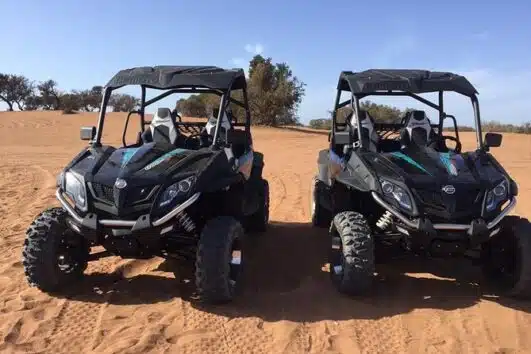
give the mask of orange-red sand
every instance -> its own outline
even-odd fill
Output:
[[[253,128],[255,148],[265,154],[265,174],[271,189],[271,227],[269,232],[255,239],[249,252],[249,262],[245,294],[234,303],[205,310],[196,308],[182,296],[171,267],[160,259],[144,261],[111,257],[89,264],[86,277],[68,297],[52,297],[28,286],[23,274],[21,251],[25,230],[33,218],[44,208],[57,204],[53,196],[56,174],[86,143],[79,140],[79,126],[96,124],[96,114],[63,115],[57,112],[0,112],[0,353],[277,353],[520,353],[531,352],[531,303],[493,297],[479,287],[477,269],[462,261],[434,261],[426,262],[396,261],[382,268],[383,277],[373,298],[354,299],[338,294],[329,281],[326,265],[327,243],[326,229],[311,229],[309,224],[310,184],[316,168],[317,151],[327,145],[326,135],[269,128]],[[531,136],[505,134],[502,148],[495,149],[494,153],[519,183],[520,193],[516,214],[531,217]],[[105,138],[120,143],[125,114],[111,114],[106,125]],[[474,135],[463,133],[464,147],[474,148]]]

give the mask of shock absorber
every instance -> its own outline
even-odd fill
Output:
[[[383,230],[387,229],[392,223],[393,222],[392,215],[389,211],[386,211],[379,219],[376,224],[376,226]]]
[[[195,224],[192,219],[188,216],[186,212],[182,211],[181,213],[177,214],[176,218],[182,227],[188,232],[193,232],[195,229]]]

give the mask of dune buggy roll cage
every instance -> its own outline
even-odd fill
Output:
[[[409,96],[434,109],[439,112],[439,123],[433,126],[438,128],[439,135],[443,130],[444,119],[449,118],[453,120],[456,136],[459,140],[457,122],[454,116],[444,113],[444,91],[456,92],[470,98],[473,107],[476,130],[476,136],[478,149],[484,149],[479,104],[477,97],[477,91],[465,77],[447,72],[436,72],[424,70],[371,69],[361,72],[355,73],[348,71],[343,71],[340,75],[337,87],[337,93],[332,118],[332,140],[337,126],[337,111],[341,108],[350,105],[357,117],[360,110],[361,110],[359,100],[369,96]],[[418,95],[420,93],[429,93],[438,91],[438,105]],[[340,103],[342,91],[351,91],[351,98]],[[357,130],[361,132],[361,122],[357,120]],[[380,124],[384,126],[394,127],[398,124]],[[362,138],[359,142],[360,148],[364,148]]]
[[[221,97],[215,131],[212,144],[217,144],[223,113],[230,103],[236,104],[245,110],[245,119],[244,123],[231,122],[233,127],[244,127],[246,132],[249,133],[251,120],[247,92],[247,88],[245,76],[243,69],[224,69],[213,66],[157,66],[155,67],[139,67],[119,71],[107,84],[104,89],[95,136],[92,142],[92,146],[101,146],[101,140],[105,119],[106,111],[112,92],[125,86],[136,85],[141,86],[140,106],[138,110],[132,111],[127,116],[122,138],[125,146],[125,136],[130,116],[137,113],[140,117],[141,132],[145,131],[145,126],[151,123],[145,120],[145,108],[175,93],[187,93],[191,94],[208,93],[215,94]],[[147,88],[158,90],[168,90],[146,101]],[[231,97],[232,91],[241,89],[243,93],[243,102]],[[179,122],[179,126],[196,125],[198,123]]]

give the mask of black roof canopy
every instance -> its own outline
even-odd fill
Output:
[[[369,94],[378,91],[403,91],[413,93],[422,93],[442,91],[453,91],[468,96],[472,96],[478,93],[473,85],[463,76],[448,72],[440,72],[425,70],[403,69],[371,69],[364,71],[355,73],[348,71],[341,72],[337,88],[341,90],[350,91],[354,94]]]
[[[235,90],[244,88],[246,84],[245,75],[243,69],[225,69],[214,66],[159,66],[149,67],[138,67],[121,70],[110,79],[106,86],[113,89],[128,85],[140,85],[156,89],[176,89],[182,87],[202,87],[225,91],[229,89]]]

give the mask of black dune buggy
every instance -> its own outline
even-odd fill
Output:
[[[369,70],[361,72],[341,72],[339,79],[329,148],[319,152],[318,171],[313,188],[312,221],[315,226],[329,227],[331,244],[329,260],[331,279],[339,291],[352,294],[363,294],[370,290],[375,270],[375,255],[382,244],[395,244],[415,253],[433,256],[459,256],[474,257],[481,264],[487,278],[504,287],[506,295],[531,297],[531,230],[529,220],[508,214],[515,208],[518,185],[489,152],[489,148],[501,146],[502,135],[495,133],[482,134],[477,91],[465,77],[451,73],[419,70]],[[432,124],[423,110],[408,110],[400,123],[379,123],[366,111],[361,109],[359,100],[370,95],[385,96],[409,96],[436,110],[439,117],[439,124]],[[444,112],[442,95],[446,91],[453,91],[470,98],[474,113],[477,142],[477,150],[468,152],[462,151],[455,117]],[[449,118],[453,123],[455,136],[444,135],[443,124]],[[438,91],[438,105],[424,98],[418,94]],[[349,98],[341,102],[342,91],[350,92]]]
[[[102,254],[90,254],[92,246],[102,245],[106,253],[126,258],[148,258],[156,256],[185,260],[195,264],[195,282],[198,294],[205,302],[226,302],[232,300],[237,291],[244,260],[244,241],[246,232],[263,232],[269,223],[269,183],[261,176],[264,164],[262,153],[253,151],[245,74],[242,69],[225,70],[217,67],[159,66],[133,68],[120,71],[105,86],[97,127],[81,127],[81,139],[91,141],[64,169],[58,177],[56,196],[62,206],[41,212],[29,227],[23,249],[23,264],[28,282],[46,292],[56,292],[82,276],[89,260],[98,259]],[[151,121],[144,120],[146,107],[174,93],[212,93],[220,96],[220,104],[207,122],[184,122],[176,112],[166,108],[158,108]],[[130,112],[127,117],[122,138],[123,146],[118,148],[101,143],[107,108],[112,91],[127,85],[141,85],[141,101],[139,110]],[[136,143],[128,145],[125,139],[129,118],[134,114],[139,116],[140,129]],[[244,108],[240,122],[231,115],[231,103]],[[146,101],[147,88],[166,91]],[[232,91],[241,91],[243,103],[231,96]]]

